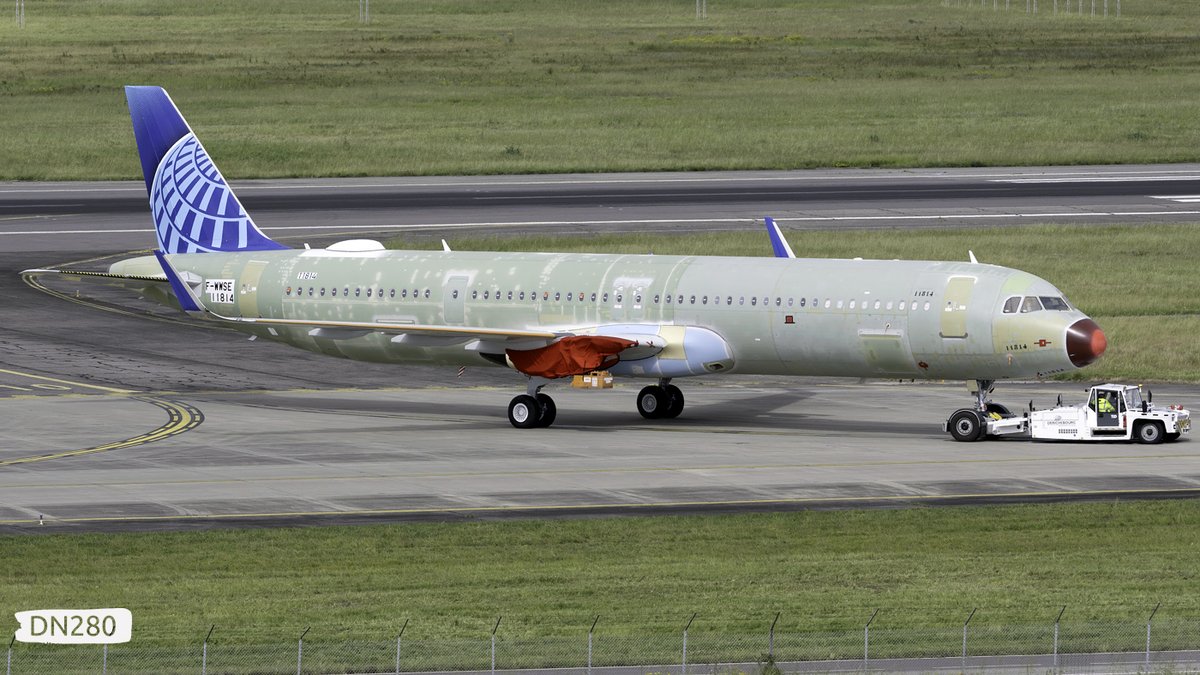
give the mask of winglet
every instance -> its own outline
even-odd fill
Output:
[[[175,295],[178,300],[183,311],[190,313],[202,313],[206,312],[192,289],[180,276],[164,255],[162,251],[156,250],[154,254],[160,264]]]
[[[779,227],[771,217],[766,217],[764,220],[771,241],[772,247],[775,257],[782,258],[794,258],[796,257],[791,248],[783,236]]]

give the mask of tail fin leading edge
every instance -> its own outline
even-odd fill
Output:
[[[267,238],[253,222],[163,88],[151,86],[126,86],[126,94],[160,249],[166,253],[225,252],[273,250],[288,248]]]

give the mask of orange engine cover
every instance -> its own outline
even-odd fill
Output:
[[[639,343],[628,339],[599,336],[571,336],[563,338],[548,346],[532,350],[506,350],[507,356],[517,370],[527,375],[552,379],[577,375],[609,367],[619,361],[618,353]]]

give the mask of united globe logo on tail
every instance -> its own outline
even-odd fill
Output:
[[[190,253],[276,250],[287,248],[268,238],[258,229],[165,91],[158,87],[129,86],[126,91],[151,205],[159,247],[165,253]]]
[[[151,203],[160,245],[164,251],[171,253],[246,250],[254,234],[261,235],[193,134],[188,134],[177,142],[161,161],[153,181]]]

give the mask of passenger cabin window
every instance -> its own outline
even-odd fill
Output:
[[[1022,297],[1015,296],[1007,299],[1004,304],[1003,309],[1003,313],[1007,314],[1016,313],[1019,309],[1022,301]]]
[[[1031,296],[1026,296],[1023,301],[1021,308],[1021,313],[1026,313],[1039,311],[1043,308],[1037,297]]]

